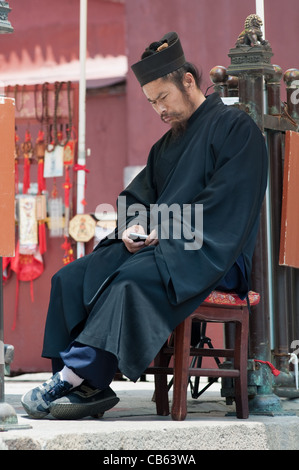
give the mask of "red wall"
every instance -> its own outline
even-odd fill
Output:
[[[195,63],[202,72],[203,76],[202,87],[203,92],[212,84],[209,77],[209,72],[215,65],[222,65],[226,67],[231,63],[228,54],[230,48],[234,47],[237,38],[243,27],[245,19],[249,14],[255,13],[255,0],[242,1],[238,0],[190,0],[186,1],[178,0],[127,0],[126,8],[128,60],[130,65],[139,60],[141,54],[147,45],[154,40],[159,40],[167,31],[176,31],[180,36],[187,60]],[[278,0],[265,0],[265,17],[266,39],[270,42],[274,55],[271,63],[280,65],[285,73],[288,68],[299,67],[298,53],[299,31],[299,5],[298,0],[289,0],[285,2]],[[152,143],[166,131],[167,127],[152,110],[139,87],[133,73],[129,70],[127,91],[128,109],[128,159],[131,165],[140,165],[146,161],[147,153]],[[284,86],[282,81],[282,97],[285,96]]]
[[[107,203],[112,205],[116,208],[115,203],[117,196],[123,188],[123,169],[126,164],[127,153],[126,150],[126,128],[125,124],[126,116],[126,99],[124,91],[116,94],[96,95],[87,95],[87,102],[86,129],[86,145],[91,151],[91,156],[87,158],[87,166],[90,171],[87,176],[86,198],[87,204],[86,210],[90,212],[94,212],[97,206],[102,203]]]

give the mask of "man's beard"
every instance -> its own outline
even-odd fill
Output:
[[[171,127],[172,135],[173,138],[176,139],[183,135],[185,133],[187,126],[188,121],[187,120],[183,120],[185,121],[174,122]]]
[[[186,119],[182,119],[180,114],[178,113],[173,113],[170,115],[162,114],[160,119],[164,122],[167,122],[163,119],[169,116],[169,117],[176,118],[173,122],[170,123],[173,138],[177,138],[179,137],[185,132],[187,125],[188,120]]]

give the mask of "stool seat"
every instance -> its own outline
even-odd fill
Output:
[[[180,324],[175,328],[174,332],[161,349],[154,361],[154,365],[145,371],[155,375],[155,395],[157,415],[169,415],[169,408],[167,374],[173,375],[173,399],[171,411],[172,420],[184,420],[187,414],[187,389],[190,376],[223,377],[230,377],[234,379],[235,391],[236,414],[237,418],[245,419],[249,417],[247,382],[248,339],[249,329],[249,313],[248,302],[250,306],[259,304],[260,294],[250,291],[247,299],[241,300],[236,294],[217,291],[213,291],[197,309]],[[224,323],[235,323],[234,347],[214,348],[195,348],[191,346],[191,329],[193,321]],[[212,368],[206,368],[190,366],[190,359],[196,356],[203,357],[225,358],[230,358],[231,362],[227,368],[223,366]],[[173,356],[173,367],[168,367]]]
[[[211,305],[219,305],[234,306],[234,305],[238,306],[240,305],[247,306],[247,300],[246,298],[242,300],[237,294],[230,292],[216,291],[212,291],[209,295],[205,300],[202,305],[208,304]],[[253,291],[249,291],[248,296],[250,306],[257,305],[260,301],[260,294]]]

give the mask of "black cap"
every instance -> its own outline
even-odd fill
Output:
[[[169,32],[162,37],[159,41],[151,44],[145,51],[142,59],[131,67],[135,75],[141,86],[143,86],[148,83],[164,76],[176,70],[185,64],[186,60],[184,54],[179,38],[176,32]]]

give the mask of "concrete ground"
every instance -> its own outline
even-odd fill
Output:
[[[251,416],[246,420],[240,420],[227,412],[234,412],[234,405],[228,406],[220,395],[220,383],[214,384],[196,400],[191,398],[188,391],[188,414],[186,420],[181,422],[173,421],[170,416],[166,417],[157,416],[155,406],[152,397],[154,388],[153,376],[147,376],[147,381],[134,383],[127,381],[114,381],[112,387],[120,398],[120,402],[100,419],[89,418],[76,421],[63,421],[55,420],[50,416],[41,420],[30,419],[26,414],[20,402],[21,395],[50,377],[51,373],[27,374],[15,377],[5,377],[5,398],[3,406],[10,405],[17,416],[17,424],[0,426],[0,450],[88,450],[135,451],[140,450],[153,451],[189,451],[189,455],[199,450],[299,450],[299,399],[281,399],[283,412],[280,416]]]

